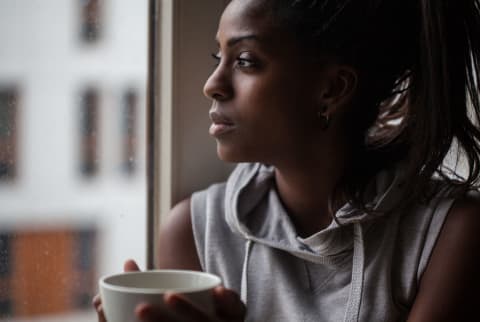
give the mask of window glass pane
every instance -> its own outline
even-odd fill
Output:
[[[136,147],[138,139],[137,119],[138,117],[138,94],[136,90],[129,87],[123,95],[123,99],[122,106],[123,104],[122,121],[122,143],[121,141],[123,153],[122,167],[127,175],[133,175],[136,169],[138,160],[137,159]]]
[[[79,3],[81,12],[81,26],[80,30],[81,40],[87,43],[92,43],[98,40],[100,33],[102,20],[100,15],[104,5],[104,1],[98,0],[76,0],[80,2]]]
[[[0,0],[0,284],[0,321],[19,322],[70,322],[96,321],[91,301],[97,290],[99,276],[121,271],[125,259],[134,257],[143,268],[146,258],[146,238],[145,121],[148,0]]]
[[[6,87],[2,88],[0,86],[0,162],[0,182],[14,179],[16,172],[16,153],[17,143],[16,126],[17,104],[18,104],[17,97],[17,91],[12,87]]]
[[[100,133],[98,133],[99,127],[99,96],[98,89],[93,87],[85,89],[81,94],[80,109],[80,126],[81,162],[81,173],[86,176],[91,176],[95,175],[98,169],[98,138],[100,137]]]

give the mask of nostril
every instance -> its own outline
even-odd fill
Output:
[[[212,99],[218,100],[222,100],[223,99],[223,95],[222,95],[218,93],[213,93],[215,94],[211,95]]]

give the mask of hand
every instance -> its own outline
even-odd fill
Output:
[[[245,317],[246,309],[243,303],[235,292],[220,286],[213,290],[216,313],[216,318],[213,319],[204,312],[197,308],[185,298],[178,294],[170,293],[165,295],[165,302],[170,309],[182,316],[177,319],[173,319],[167,316],[164,311],[148,304],[139,304],[136,309],[136,314],[139,319],[144,322],[220,322],[243,322]]]
[[[93,304],[97,313],[98,321],[99,322],[106,322],[101,302],[101,299],[99,294],[97,294],[93,299]],[[138,266],[134,260],[127,260],[124,264],[124,270],[125,272],[138,271],[140,270]]]

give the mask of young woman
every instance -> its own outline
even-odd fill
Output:
[[[182,268],[207,271],[220,275],[226,286],[215,290],[218,309],[217,321],[370,321],[407,321],[412,322],[473,321],[480,301],[477,291],[480,287],[480,201],[475,192],[479,175],[480,133],[478,127],[480,112],[478,75],[480,63],[480,3],[476,0],[370,0],[232,0],[222,15],[217,35],[219,50],[213,56],[217,65],[204,87],[205,95],[212,99],[210,134],[216,139],[218,156],[224,161],[240,163],[226,183],[213,185],[174,207],[160,234],[161,251],[158,261],[161,268]],[[203,313],[178,295],[169,294],[166,301],[185,316],[184,321],[210,321]],[[136,308],[141,321],[168,321],[160,311],[146,304]],[[125,270],[139,269],[130,260]],[[455,171],[456,164],[462,164],[463,176]],[[101,305],[97,299],[96,306],[101,315]]]

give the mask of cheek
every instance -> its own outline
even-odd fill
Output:
[[[238,79],[235,87],[234,112],[239,125],[238,131],[230,140],[221,142],[218,146],[218,152],[221,159],[229,161],[266,161],[277,156],[292,152],[316,137],[315,130],[315,106],[311,91],[302,80],[293,73],[279,75],[278,73],[261,77],[245,77]]]
[[[271,75],[267,75],[261,78],[255,77],[247,78],[238,83],[241,85],[237,88],[238,100],[242,107],[252,109],[255,107],[255,112],[259,114],[268,113],[280,113],[285,114],[294,109],[302,97],[300,93],[301,88],[286,77]]]
[[[244,123],[251,125],[268,126],[272,130],[266,132],[266,136],[271,131],[281,132],[274,135],[284,134],[281,131],[290,132],[309,127],[316,115],[316,109],[315,102],[312,96],[312,91],[308,91],[298,82],[287,80],[276,79],[276,80],[257,82],[252,81],[244,83],[242,95],[239,95],[243,109],[239,111],[246,122]]]

